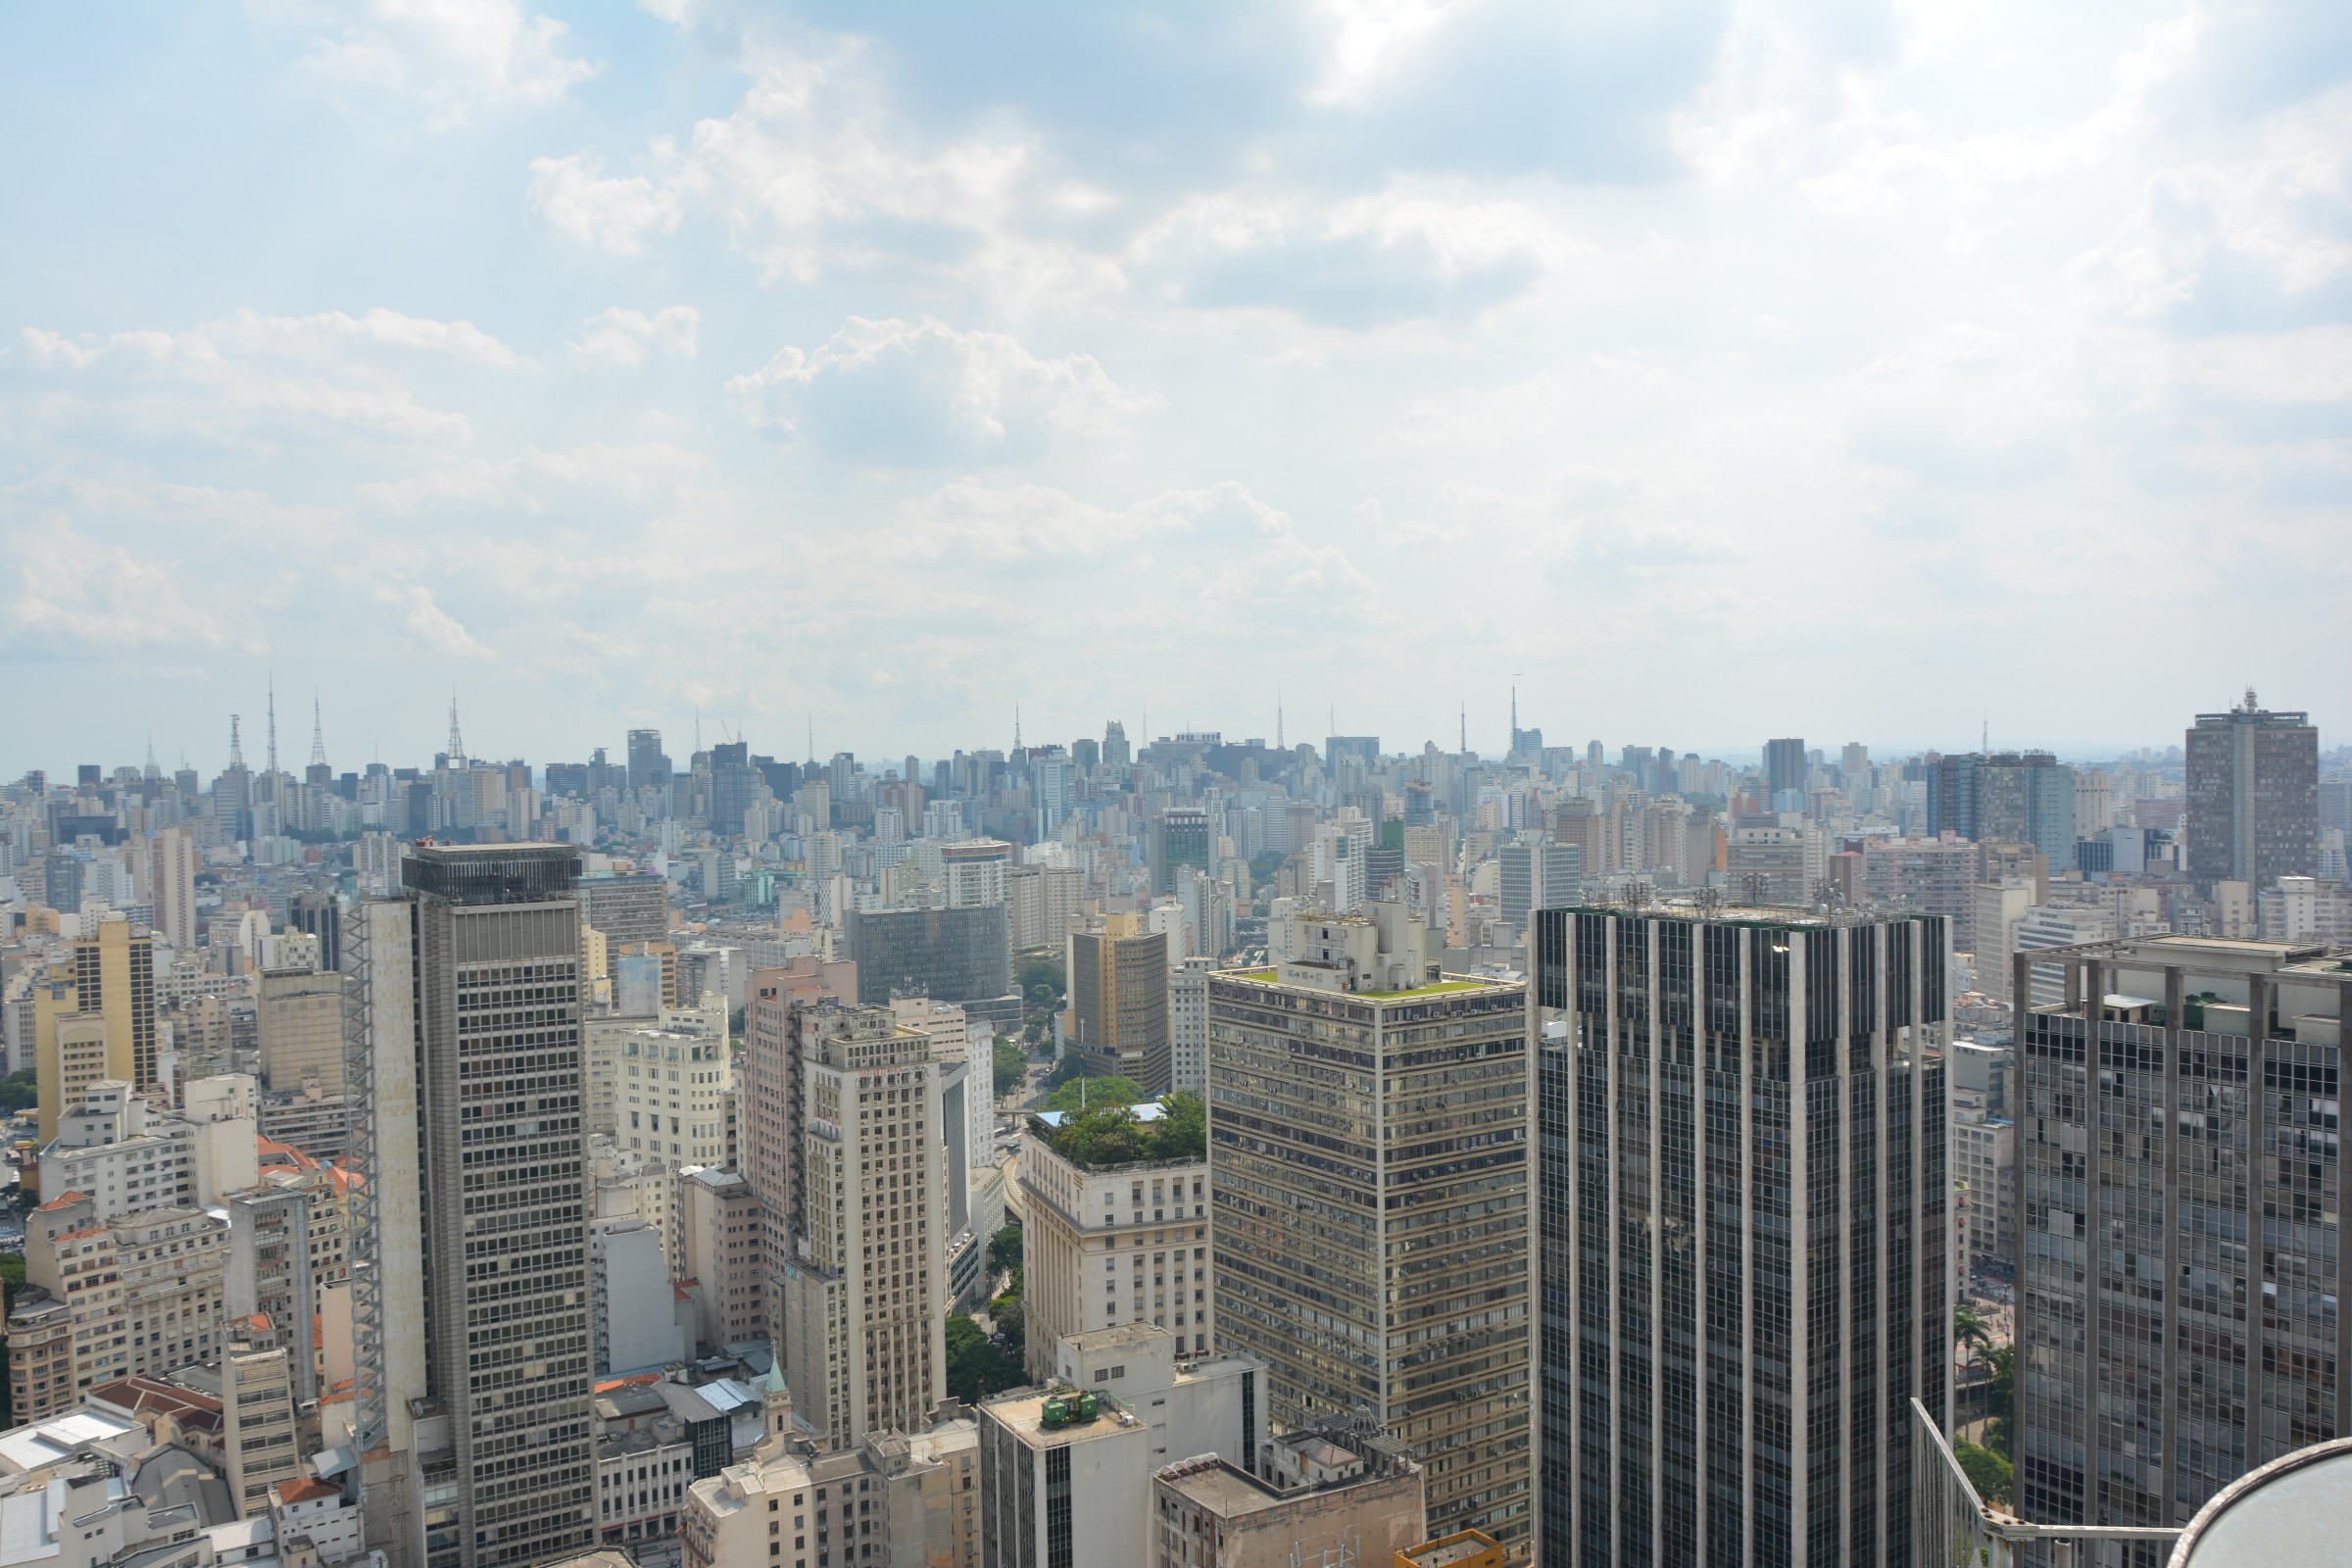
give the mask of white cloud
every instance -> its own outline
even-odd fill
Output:
[[[694,358],[697,354],[701,312],[691,305],[670,306],[651,315],[614,306],[586,320],[570,345],[575,360],[612,368],[639,368],[656,357]]]
[[[512,0],[370,0],[352,8],[327,8],[292,0],[254,5],[255,13],[278,26],[320,33],[303,61],[305,69],[335,91],[415,99],[424,110],[431,129],[461,126],[484,112],[544,107],[565,101],[574,87],[596,74],[596,67],[568,52],[568,25]]]
[[[418,584],[402,587],[387,586],[376,590],[375,601],[399,612],[406,628],[426,646],[443,655],[472,659],[491,657],[491,650],[479,643],[467,629],[439,606],[431,590]]]
[[[1060,437],[1111,435],[1125,416],[1153,405],[1119,388],[1092,356],[1076,353],[1050,359],[1038,357],[1004,333],[957,330],[934,318],[873,320],[855,317],[812,352],[786,345],[764,368],[730,380],[727,390],[755,424],[772,424],[853,459],[893,464],[1019,458],[1035,455]]]
[[[679,188],[645,176],[604,177],[601,160],[587,153],[564,157],[534,159],[526,202],[530,211],[545,220],[556,232],[578,244],[605,249],[620,255],[637,255],[649,233],[674,234],[683,212]]]
[[[192,602],[185,589],[196,580],[181,563],[158,559],[105,539],[90,537],[69,524],[32,530],[13,543],[18,590],[8,600],[8,640],[20,655],[71,659],[111,658],[126,652],[153,649],[184,652],[191,648],[260,652],[260,642],[233,622],[242,616],[204,594]]]

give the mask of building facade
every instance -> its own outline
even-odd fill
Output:
[[[2187,802],[2184,822],[2188,876],[2203,889],[2225,880],[2245,882],[2258,893],[2280,877],[2317,874],[2319,839],[2318,731],[2305,712],[2264,710],[2250,689],[2243,704],[2225,712],[2198,714],[2185,736]]]
[[[2351,1194],[2338,1137],[2341,1064],[2352,1040],[2352,976],[2339,950],[2167,936],[2017,956],[2021,993],[2029,966],[2057,973],[2060,998],[2020,1019],[2017,1479],[2019,1513],[2034,1522],[2178,1527],[2237,1477],[2299,1446],[2352,1433],[2352,1317],[2344,1313],[2343,1212]]]
[[[1093,1074],[1127,1076],[1154,1095],[1173,1088],[1168,1009],[1169,976],[1167,938],[1163,933],[1142,931],[1131,914],[1105,915],[1099,929],[1069,934],[1067,954],[1068,994],[1075,1026],[1074,1042]]]
[[[1474,1527],[1513,1544],[1527,1541],[1532,1511],[1528,1385],[1531,1333],[1526,1243],[1530,1219],[1528,1089],[1523,988],[1433,976],[1407,931],[1384,931],[1372,964],[1359,964],[1337,939],[1311,947],[1327,956],[1210,978],[1209,1119],[1216,1344],[1269,1363],[1276,1423],[1295,1428],[1369,1414],[1425,1465],[1432,1532]],[[1346,921],[1316,924],[1336,939]]]
[[[1911,1397],[1948,1418],[1945,927],[1936,917],[1841,921],[1764,910],[1670,905],[1547,910],[1539,915],[1536,965],[1542,1432],[1540,1558],[1545,1568],[1727,1561],[1775,1568],[1910,1564]]]

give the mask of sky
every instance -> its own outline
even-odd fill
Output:
[[[428,759],[456,698],[476,755],[566,760],[643,724],[773,754],[941,755],[1041,739],[1208,727],[1298,741],[1338,731],[1503,750],[1510,691],[1548,739],[1734,754],[1785,733],[1832,747],[2161,746],[2252,684],[2268,706],[2311,710],[2328,746],[2352,732],[2352,5],[1836,2],[915,5],[254,0],[246,5],[0,9],[0,772],[159,759],[218,770],[238,712],[254,764],[271,680],[288,766],[307,760],[314,699],[336,765]]]

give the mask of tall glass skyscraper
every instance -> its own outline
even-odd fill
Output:
[[[1946,928],[1938,916],[1862,919],[1670,905],[1543,910],[1536,917],[1536,986],[1541,1562],[1546,1568],[1723,1564],[1814,1568],[1911,1564],[1912,1397],[1946,1422],[1951,1347],[1946,1251]]]

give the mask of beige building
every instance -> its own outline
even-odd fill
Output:
[[[801,1093],[789,1105],[784,1148],[793,1154],[784,1200],[788,1249],[777,1261],[777,1347],[801,1415],[828,1446],[853,1446],[872,1432],[915,1430],[944,1394],[947,1226],[942,1074],[927,1034],[901,1027],[888,1007],[796,1007],[796,1060],[788,1074]]]
[[[766,1332],[762,1222],[758,1200],[747,1180],[737,1171],[708,1167],[683,1173],[678,1185],[684,1279],[702,1285],[702,1319],[698,1332],[711,1351],[763,1339]]]
[[[1421,1471],[1396,1446],[1364,1444],[1360,1454],[1339,1436],[1308,1433],[1278,1441],[1315,1446],[1316,1480],[1285,1490],[1212,1454],[1193,1457],[1162,1467],[1153,1477],[1152,1568],[1294,1568],[1301,1562],[1381,1563],[1423,1543],[1426,1534]]]
[[[1168,1008],[1168,938],[1163,932],[1144,932],[1135,914],[1115,913],[1103,917],[1098,928],[1068,935],[1066,956],[1071,1038],[1093,1074],[1127,1076],[1151,1092],[1163,1093],[1173,1086]]]
[[[750,1458],[690,1486],[681,1521],[684,1568],[823,1568],[872,1563],[939,1568],[982,1568],[976,1422],[957,1408],[937,1420],[924,1419],[913,1434],[876,1431],[852,1447],[821,1454],[788,1442],[791,1403],[779,1381],[771,1380],[767,1396],[768,1435]]]
[[[242,1517],[255,1518],[270,1512],[273,1487],[300,1480],[308,1469],[298,1437],[292,1390],[290,1356],[268,1318],[259,1315],[231,1324],[232,1339],[221,1358],[224,1479]]]
[[[94,932],[75,939],[63,961],[53,965],[33,989],[41,1141],[53,1139],[63,1115],[80,1102],[87,1086],[101,1079],[122,1079],[140,1089],[158,1082],[158,1031],[151,933],[118,916],[99,920]]]
[[[1192,1159],[1094,1166],[1075,1161],[1055,1149],[1054,1127],[1035,1117],[1023,1138],[1018,1177],[1024,1204],[1023,1248],[1029,1374],[1040,1378],[1048,1373],[1058,1338],[1122,1324],[1145,1323],[1167,1329],[1185,1355],[1206,1354],[1214,1344],[1206,1150]],[[1139,1108],[1142,1114],[1156,1114],[1155,1105]]]
[[[266,1088],[297,1091],[314,1079],[324,1093],[340,1096],[344,1085],[343,980],[339,973],[309,968],[275,968],[263,971],[257,982],[255,1000],[260,1075]]]
[[[102,1219],[91,1198],[67,1192],[45,1203],[28,1218],[25,1246],[26,1287],[13,1298],[8,1323],[12,1407],[19,1419],[35,1419],[73,1407],[95,1386],[133,1376],[154,1375],[218,1355],[222,1342],[223,1288],[229,1230],[220,1221],[193,1207],[164,1206]]]
[[[727,1160],[727,1102],[734,1084],[723,1028],[715,1037],[658,1028],[625,1031],[617,1038],[618,1069],[614,1090],[615,1139],[624,1148],[641,1151],[683,1167],[716,1165]]]

